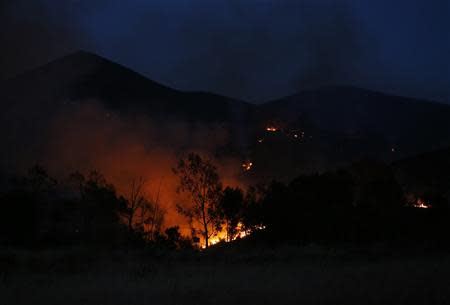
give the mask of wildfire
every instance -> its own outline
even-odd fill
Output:
[[[220,237],[221,236],[216,236],[209,239],[209,244],[210,246],[215,245],[221,242],[222,241],[226,240],[225,239]],[[204,249],[207,247],[204,245],[202,245],[201,248]]]
[[[427,209],[431,207],[431,205],[430,205],[423,200],[424,199],[419,198],[413,205],[413,207],[418,208]]]
[[[217,235],[209,239],[209,244],[211,245],[215,245],[221,242],[230,242],[228,241],[227,240],[227,234],[225,230],[220,231]],[[238,234],[231,240],[229,241],[235,241],[235,240],[247,237],[249,234],[247,231],[243,230],[241,222],[238,226]],[[205,247],[203,246],[202,246],[203,248]]]
[[[278,128],[274,126],[267,126],[266,129],[267,132],[277,132],[278,130]]]
[[[209,243],[211,246],[223,242],[231,242],[240,239],[248,237],[253,232],[244,229],[243,223],[239,223],[237,226],[237,232],[238,232],[230,241],[227,237],[227,234],[225,228],[220,231],[216,236],[212,237],[209,239]],[[265,226],[257,226],[253,229],[256,231],[265,229]],[[202,248],[205,249],[205,245],[202,245]]]
[[[243,170],[245,171],[249,171],[251,170],[253,166],[253,162],[249,161],[247,161],[243,163],[242,166]]]

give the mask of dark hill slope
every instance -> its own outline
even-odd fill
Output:
[[[79,106],[100,103],[105,111],[119,117],[132,118],[125,121],[135,124],[133,118],[137,117],[170,125],[176,121],[199,126],[206,130],[213,130],[212,126],[219,126],[228,133],[226,147],[221,147],[221,152],[253,161],[253,169],[246,174],[255,178],[269,178],[289,179],[301,173],[325,170],[369,157],[386,161],[397,160],[420,153],[450,146],[450,107],[442,104],[394,96],[351,87],[331,87],[301,92],[296,95],[259,105],[253,105],[210,93],[184,92],[165,87],[127,68],[91,53],[77,52],[25,73],[0,84],[0,100],[3,110],[0,115],[1,135],[3,140],[2,163],[8,164],[19,155],[24,159],[38,155],[55,128],[54,119],[77,110]],[[265,130],[268,126],[277,128],[276,132]],[[190,149],[188,138],[183,145],[186,149]],[[161,130],[161,139],[166,136]],[[189,129],[184,135],[189,135]]]
[[[152,129],[153,138],[143,145],[155,145],[155,137],[159,137],[169,147],[178,147],[193,148],[190,143],[192,137],[198,143],[202,134],[191,134],[199,129],[210,137],[207,130],[224,129],[231,135],[225,138],[230,147],[226,153],[236,154],[237,149],[245,142],[242,137],[246,119],[253,106],[244,102],[213,94],[198,92],[183,92],[166,87],[148,79],[137,73],[120,65],[93,54],[85,52],[77,52],[0,83],[0,102],[2,109],[0,116],[0,136],[3,140],[0,155],[0,169],[38,160],[48,152],[48,142],[62,142],[54,138],[55,133],[60,137],[71,137],[75,143],[80,141],[74,129],[85,130],[91,126],[101,130],[92,130],[91,134],[101,134],[103,129],[120,124],[120,131],[137,130],[142,124],[143,130]],[[90,106],[94,108],[95,116],[90,115],[87,119],[73,122],[73,118],[85,113]],[[75,154],[91,149],[86,146],[77,148]],[[71,134],[63,135],[66,129],[72,130]],[[54,131],[60,128],[60,121],[64,123],[61,130]],[[215,149],[218,145],[209,145]],[[115,140],[106,139],[107,143]]]
[[[448,105],[402,97],[393,96],[367,90],[349,87],[330,87],[317,90],[306,91],[299,94],[264,104],[259,111],[286,120],[303,120],[322,129],[332,131],[338,134],[354,138],[370,137],[383,139],[400,154],[407,155],[433,150],[450,144],[450,109]]]
[[[192,121],[211,122],[216,121],[220,122],[238,120],[251,108],[249,104],[221,96],[207,93],[183,92],[166,87],[150,80],[139,74],[120,65],[93,54],[80,51],[52,62],[7,81],[0,86],[3,107],[13,103],[28,103],[32,100],[41,107],[53,107],[57,104],[71,101],[80,102],[90,99],[94,99],[100,101],[110,108],[126,112],[135,111],[143,112],[155,118],[165,118],[170,117]]]
[[[402,97],[393,96],[362,89],[349,87],[327,87],[319,89],[301,92],[299,94],[260,105],[252,113],[252,126],[258,128],[259,132],[255,132],[255,138],[264,138],[263,143],[255,143],[250,155],[255,162],[253,176],[274,176],[280,179],[288,180],[297,174],[325,170],[338,166],[343,166],[362,159],[376,159],[389,162],[409,157],[417,154],[450,146],[450,107],[447,105]],[[273,133],[263,132],[264,123],[278,127],[280,131]]]

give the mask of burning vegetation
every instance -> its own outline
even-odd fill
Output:
[[[268,132],[278,132],[279,130],[279,128],[272,125],[268,125],[270,126],[267,126],[265,130]]]
[[[155,128],[157,135],[152,134],[148,128],[130,129],[124,126],[136,126],[115,118],[102,123],[96,109],[75,113],[75,118],[56,124],[55,133],[45,165],[52,173],[76,169],[86,173],[88,168],[98,168],[112,184],[108,183],[98,175],[80,175],[75,191],[61,183],[61,190],[50,189],[36,196],[41,190],[32,189],[37,185],[53,185],[50,178],[42,173],[32,173],[20,187],[18,192],[4,195],[3,199],[6,204],[17,201],[19,207],[23,206],[22,197],[13,197],[24,193],[31,202],[23,211],[43,210],[23,218],[41,228],[37,234],[23,222],[18,221],[16,227],[8,219],[4,219],[5,232],[15,231],[26,232],[34,242],[59,234],[63,241],[84,240],[96,242],[121,236],[137,236],[146,242],[170,241],[178,247],[183,243],[206,248],[222,241],[229,242],[247,237],[251,234],[264,229],[264,234],[274,234],[277,238],[309,236],[321,238],[335,234],[339,224],[322,223],[323,215],[329,213],[333,221],[341,219],[351,222],[356,220],[347,218],[347,212],[360,213],[354,207],[355,203],[361,209],[376,209],[380,206],[406,205],[402,191],[395,182],[388,170],[377,164],[366,169],[353,168],[351,173],[330,173],[309,177],[300,177],[288,185],[263,186],[259,200],[235,177],[243,177],[242,172],[256,170],[254,160],[234,158],[224,166],[216,159],[208,159],[209,154],[192,154],[177,163],[179,156],[186,153],[182,148],[196,140],[203,145],[207,144],[216,147],[223,142],[211,144],[222,133],[222,129],[211,133],[204,130],[186,133],[198,135],[187,140],[184,133],[176,142],[163,143],[159,136],[171,132],[177,136],[186,129],[184,124],[172,131],[173,125]],[[288,128],[284,125],[270,124],[260,127],[258,142],[276,142],[280,138],[297,143],[310,138],[309,132],[299,128]],[[421,209],[438,209],[446,204],[423,196],[407,206]],[[74,195],[62,203],[59,198],[48,200],[47,195],[60,192],[62,198],[66,195],[68,188]],[[11,210],[3,215],[22,215],[22,209],[16,210],[11,205]],[[194,146],[197,152],[213,151],[212,147]],[[66,215],[55,223],[48,215]],[[88,122],[81,127],[73,128],[78,121]],[[117,224],[117,219],[125,230],[123,235]],[[341,236],[354,236],[343,230]],[[16,241],[23,240],[24,236],[19,236]],[[91,208],[97,205],[102,208]]]
[[[187,202],[177,205],[177,210],[187,219],[191,229],[191,233],[194,238],[202,242],[202,248],[206,248],[223,240],[230,243],[238,238],[244,238],[259,227],[248,223],[244,224],[246,207],[250,205],[250,198],[253,196],[246,196],[240,188],[227,187],[223,188],[217,169],[210,161],[196,154],[189,154],[186,159],[181,159],[178,164],[173,170],[175,174],[179,179],[179,186],[178,191],[187,195]]]
[[[3,217],[0,222],[1,229],[0,241],[19,244],[26,241],[31,245],[51,241],[72,245],[80,241],[87,245],[108,244],[123,244],[131,242],[160,243],[177,249],[185,247],[206,248],[221,242],[231,242],[252,236],[272,240],[332,240],[365,239],[392,238],[392,228],[416,238],[417,217],[434,217],[442,213],[419,213],[409,207],[448,212],[448,202],[442,198],[425,195],[408,200],[388,167],[378,164],[357,164],[349,169],[308,176],[301,176],[287,184],[274,182],[270,184],[249,188],[245,191],[238,187],[223,186],[218,170],[209,159],[192,153],[179,161],[173,171],[175,180],[169,181],[172,186],[178,186],[179,202],[176,210],[186,221],[179,220],[174,227],[167,224],[168,211],[161,206],[162,184],[160,179],[156,193],[152,196],[142,178],[128,182],[127,192],[119,192],[96,171],[86,175],[74,173],[67,185],[64,181],[59,183],[42,169],[36,168],[20,181],[11,192],[2,194],[0,199],[4,207]],[[435,226],[434,221],[441,221],[443,217],[424,219]],[[180,231],[178,224],[187,223],[190,229]],[[380,229],[379,222],[393,221]],[[383,217],[390,212],[396,217]],[[398,222],[398,215],[402,215],[402,222]],[[373,231],[368,225],[373,224]],[[446,222],[437,224],[444,226]]]
[[[250,233],[251,232],[246,231],[244,226],[242,223],[238,223],[235,229],[237,231],[236,232],[233,236],[229,236],[229,232],[224,228],[214,236],[210,239],[210,245],[215,245],[222,242],[230,242],[247,237]],[[205,247],[203,244],[202,248],[204,249]]]
[[[301,140],[306,138],[306,133],[304,130],[296,128],[280,128],[280,125],[271,123],[272,124],[267,124],[265,128],[264,129],[265,132],[270,133],[275,133],[283,135],[288,138],[291,138],[297,140]],[[257,143],[262,143],[264,140],[264,138],[259,138]],[[312,138],[311,135],[310,138]]]
[[[268,122],[264,128],[265,131],[270,133],[273,132],[277,132],[281,130],[280,125],[275,121],[270,121],[272,122]]]
[[[245,171],[249,171],[251,170],[253,166],[253,162],[249,161],[245,161],[242,165],[243,170]]]
[[[427,203],[424,199],[420,198],[419,198],[411,205],[416,208],[427,209],[432,207],[431,205]]]

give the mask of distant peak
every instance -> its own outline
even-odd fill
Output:
[[[69,53],[69,57],[71,55],[77,56],[78,55],[95,55],[94,53],[84,50],[80,50],[82,49],[78,50],[70,54]]]
[[[343,93],[348,92],[356,92],[363,93],[374,92],[368,89],[362,88],[356,86],[346,85],[329,85],[327,86],[323,86],[313,89],[306,90],[302,91],[300,91],[300,93],[305,92],[339,92]]]
[[[99,61],[99,60],[103,61],[108,60],[94,53],[83,50],[78,50],[63,57],[60,59],[75,59],[90,60],[94,60]]]
[[[77,70],[84,69],[91,69],[96,67],[108,65],[118,66],[120,65],[108,59],[98,55],[97,54],[82,50],[79,50],[74,52],[58,58],[52,61],[47,64],[42,66],[42,68],[53,69],[63,69],[67,74],[67,71],[73,69]]]

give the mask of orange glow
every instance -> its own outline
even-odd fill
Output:
[[[223,230],[220,232],[215,236],[209,239],[209,245],[212,246],[217,244],[221,242],[227,242],[227,235],[225,230]],[[249,233],[245,231],[241,230],[243,231],[239,231],[238,235],[234,238],[231,240],[234,241],[237,239],[244,238],[249,235]],[[202,246],[203,250],[205,247],[203,244]]]
[[[424,199],[419,198],[413,205],[413,207],[418,208],[427,209],[431,207],[431,205],[430,205],[423,200]]]
[[[231,240],[227,241],[227,234],[225,228],[220,231],[216,236],[210,238],[209,241],[209,245],[212,246],[222,242],[226,243],[226,242],[230,242],[245,238],[251,235],[252,232],[248,231],[245,230],[243,225],[244,224],[240,223],[237,226],[237,232],[238,232],[235,237]],[[253,230],[261,230],[265,229],[265,226],[258,226]],[[204,244],[200,247],[202,247],[202,249],[206,249]]]
[[[267,126],[266,129],[267,132],[277,132],[278,130],[278,128],[274,126]]]
[[[244,171],[249,171],[251,170],[253,166],[253,162],[249,161],[244,162],[242,165],[242,169],[243,167]]]
[[[176,209],[176,204],[180,203],[189,205],[191,199],[184,194],[178,194],[177,189],[179,179],[173,173],[172,169],[177,163],[180,157],[189,152],[194,152],[212,160],[215,164],[224,186],[239,187],[245,189],[247,182],[241,180],[242,171],[240,167],[242,159],[231,157],[223,157],[218,159],[209,153],[228,142],[228,131],[220,126],[212,127],[200,125],[193,127],[183,122],[172,122],[164,123],[151,121],[146,117],[139,117],[132,120],[111,114],[109,118],[104,114],[108,112],[100,105],[93,102],[80,107],[61,116],[53,124],[46,146],[44,157],[37,162],[62,179],[66,178],[68,173],[75,171],[86,173],[95,168],[105,176],[106,180],[114,185],[119,195],[128,196],[130,188],[130,182],[141,177],[145,182],[143,189],[143,196],[152,201],[160,194],[159,203],[166,212],[163,230],[168,227],[179,225],[181,234],[189,237],[191,233],[190,225],[184,216],[179,214]]]

